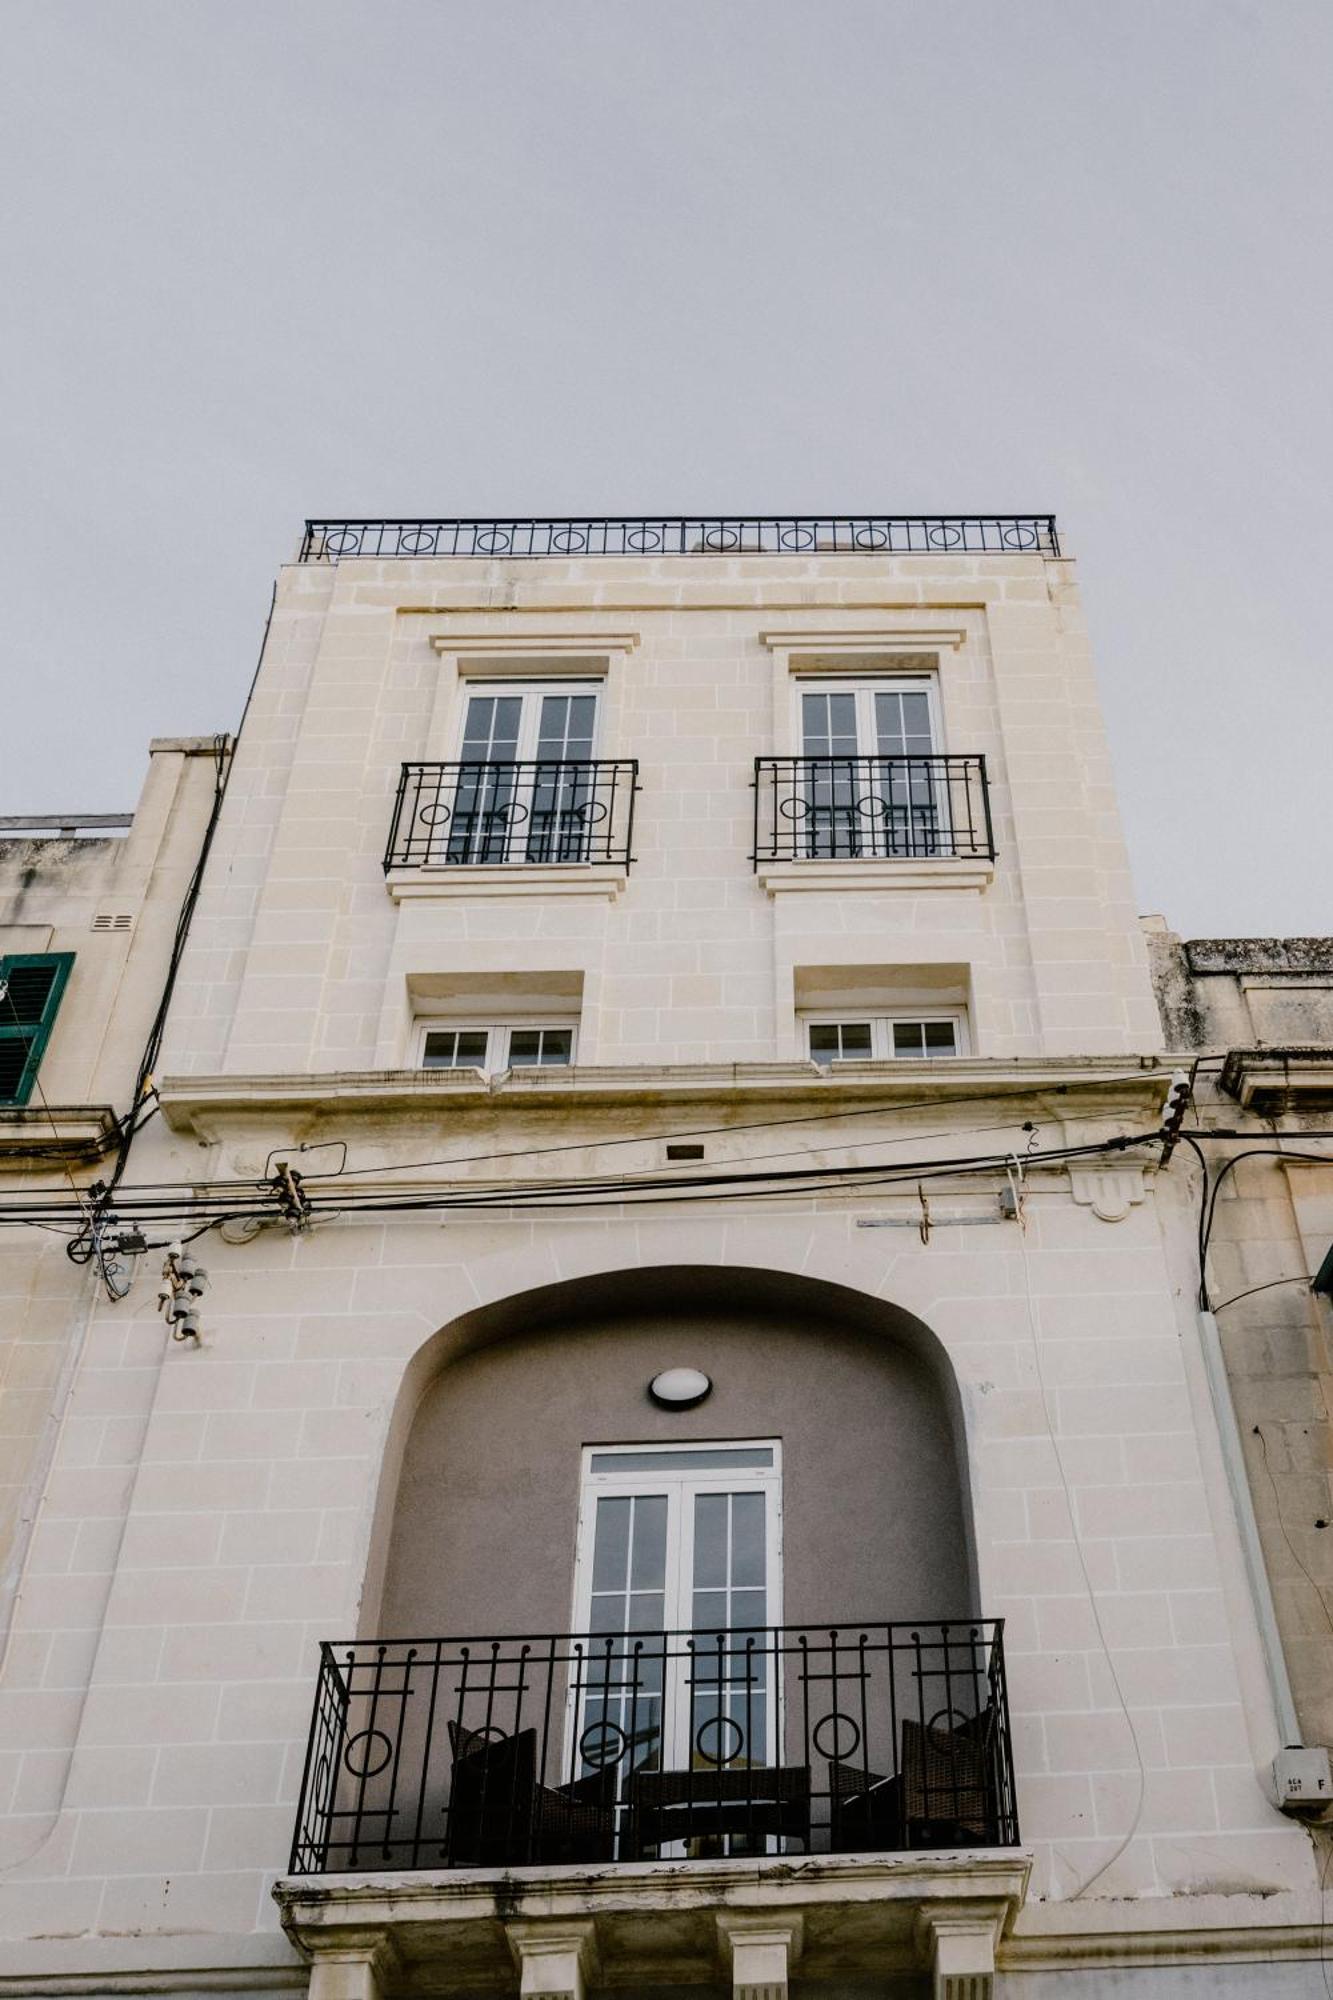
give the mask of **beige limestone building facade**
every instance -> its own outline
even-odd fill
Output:
[[[1275,1790],[1274,1759],[1291,1744],[1199,1310],[1194,1155],[1161,1139],[1174,1070],[1135,913],[1073,567],[1042,516],[998,520],[315,524],[285,569],[174,985],[145,1121],[113,1195],[118,1227],[142,1232],[124,1298],[17,1220],[87,1224],[46,1172],[11,1195],[4,1246],[73,1360],[26,1419],[58,1432],[17,1552],[23,1574],[0,1689],[7,1814],[0,1892],[0,1993],[310,1993],[314,2000],[667,1992],[1168,2000],[1323,1991],[1322,1854]],[[208,1267],[195,1338],[172,1339],[156,1301],[157,1270],[193,1250]],[[1313,1658],[1302,1713],[1313,1748],[1329,1734]]]

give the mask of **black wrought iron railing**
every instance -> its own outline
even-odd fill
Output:
[[[572,863],[631,863],[637,760],[535,760],[523,761],[415,763],[403,764],[385,857],[385,868]]]
[[[765,555],[833,553],[1039,555],[1057,557],[1061,554],[1055,519],[1051,514],[973,515],[820,514],[783,516],[677,516],[307,520],[299,561],[332,562],[352,558],[388,559],[458,557],[551,558],[706,554]]]
[[[1018,1837],[1000,1620],[668,1633],[371,1641],[324,1645],[290,1860],[292,1874],[621,1862],[657,1859],[1008,1846]]]
[[[913,755],[909,756],[799,756],[755,759],[754,864],[779,861],[898,859],[995,858],[985,757],[978,755]]]

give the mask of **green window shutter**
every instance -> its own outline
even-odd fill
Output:
[[[0,956],[0,1105],[25,1106],[31,1094],[75,955],[68,953]]]

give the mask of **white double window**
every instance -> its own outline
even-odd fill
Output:
[[[819,1017],[805,1020],[809,1057],[823,1065],[840,1060],[915,1059],[921,1060],[954,1057],[964,1053],[965,1023],[960,1013],[953,1012],[911,1016]]]
[[[512,683],[474,684],[467,693],[457,770],[437,812],[438,860],[455,864],[579,862],[590,858],[598,809],[593,761],[596,751],[600,683],[566,681],[557,685]]]
[[[770,1629],[781,1622],[781,1465],[777,1441],[593,1448],[585,1450],[575,1592],[575,1629],[592,1635],[582,1686],[570,1691],[577,1757],[587,1769],[618,1762],[622,1769],[738,1768],[774,1762],[779,1731]]]
[[[948,850],[949,796],[945,765],[939,760],[940,737],[935,684],[929,677],[797,682],[802,763],[799,778],[802,851],[807,858],[842,859],[871,857],[932,856]]]
[[[464,1068],[492,1071],[521,1067],[558,1067],[572,1064],[577,1030],[571,1025],[487,1024],[458,1025],[426,1022],[418,1025],[418,1053],[420,1066],[427,1069]]]

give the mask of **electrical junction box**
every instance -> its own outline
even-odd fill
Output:
[[[1284,1811],[1299,1815],[1317,1813],[1333,1805],[1333,1770],[1330,1766],[1330,1752],[1323,1747],[1283,1749],[1275,1759],[1274,1772],[1279,1807]]]

